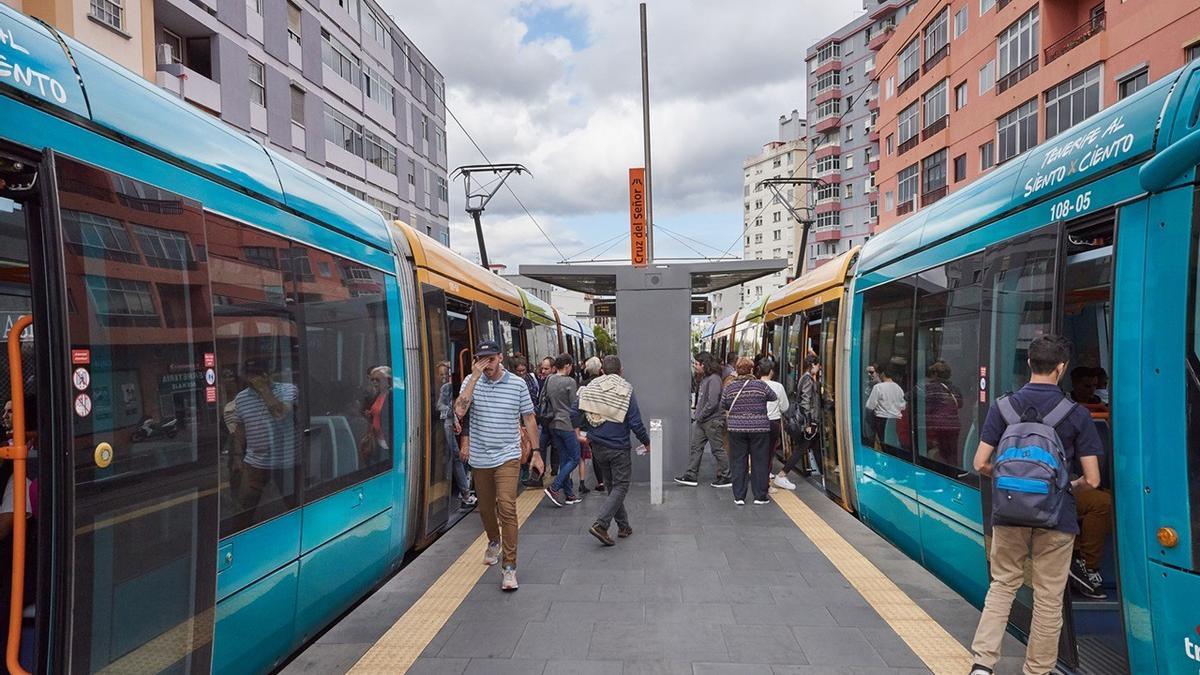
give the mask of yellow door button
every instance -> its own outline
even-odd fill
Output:
[[[94,461],[97,467],[102,468],[107,468],[112,463],[113,455],[113,449],[111,445],[105,441],[96,446],[94,453]]]
[[[1157,532],[1157,540],[1163,547],[1172,548],[1178,544],[1179,540],[1178,534],[1172,527],[1161,527]]]

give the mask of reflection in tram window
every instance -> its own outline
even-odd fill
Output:
[[[911,438],[909,425],[904,424],[905,397],[910,388],[909,375],[912,340],[912,324],[913,288],[911,279],[903,279],[867,290],[863,295],[863,317],[861,386],[865,392],[867,388],[866,366],[873,365],[882,377],[882,381],[871,388],[863,428],[863,441],[866,445],[911,461]]]

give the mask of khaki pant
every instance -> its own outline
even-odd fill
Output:
[[[503,566],[515,568],[517,563],[518,525],[516,503],[520,473],[520,463],[518,459],[513,459],[496,467],[487,469],[473,468],[472,475],[478,501],[478,508],[489,542],[501,541],[503,545]]]
[[[1027,675],[1047,675],[1056,665],[1059,638],[1063,622],[1063,599],[1070,566],[1075,535],[1054,530],[1006,526],[993,526],[990,561],[992,580],[972,646],[975,663],[993,668],[1000,655],[1000,645],[1006,629],[1013,600],[1025,579],[1025,561],[1031,557],[1030,571],[1034,602],[1033,615],[1023,672]]]
[[[1074,546],[1089,568],[1097,570],[1101,569],[1105,541],[1112,528],[1112,495],[1107,490],[1095,489],[1084,489],[1075,491],[1077,511],[1081,521],[1081,531]]]

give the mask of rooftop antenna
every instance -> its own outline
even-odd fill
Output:
[[[797,177],[777,177],[765,179],[759,182],[757,186],[769,188],[777,201],[783,204],[793,218],[801,228],[801,236],[794,278],[798,278],[802,275],[807,257],[806,252],[807,240],[809,228],[814,222],[812,207],[807,205],[801,206],[793,205],[791,201],[785,197],[781,189],[782,186],[807,186],[805,202],[811,202],[813,193],[818,189],[827,185],[824,181],[817,178]],[[807,217],[802,216],[801,212],[807,212]]]
[[[472,216],[475,227],[481,266],[489,270],[489,262],[480,217],[486,206],[511,174],[529,173],[528,168],[516,163],[503,163],[501,164],[484,164],[459,166],[451,174],[451,179],[456,179],[461,176],[464,180],[466,212]],[[491,174],[494,178],[485,183],[472,180],[472,175],[478,173]]]

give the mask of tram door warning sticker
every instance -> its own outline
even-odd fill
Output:
[[[90,375],[87,369],[83,367],[78,367],[74,369],[72,376],[72,384],[76,390],[82,392],[88,389],[90,385]]]
[[[86,365],[90,364],[90,349],[71,349],[71,359],[73,365]]]
[[[87,393],[81,393],[76,396],[74,403],[74,407],[76,415],[81,418],[88,417],[92,410],[92,399]]]

